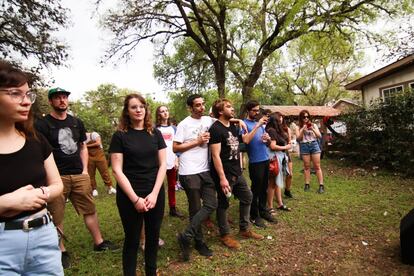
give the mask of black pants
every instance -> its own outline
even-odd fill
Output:
[[[251,190],[253,194],[253,198],[250,210],[250,215],[251,219],[255,219],[261,214],[263,214],[267,212],[266,204],[269,172],[269,162],[267,159],[266,161],[255,163],[249,163],[249,173],[252,184],[251,186]]]
[[[165,197],[164,187],[161,187],[155,207],[147,212],[142,213],[138,213],[129,198],[118,188],[116,200],[125,235],[122,258],[123,266],[123,275],[128,276],[135,276],[136,274],[137,256],[139,247],[140,233],[142,226],[144,220],[145,222],[145,271],[146,275],[156,275],[157,265],[157,259],[158,243],[161,225],[164,213]],[[138,196],[145,198],[146,194],[138,194]]]

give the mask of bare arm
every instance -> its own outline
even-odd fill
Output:
[[[51,153],[49,157],[45,160],[44,165],[46,173],[46,178],[48,199],[47,201],[49,202],[61,195],[63,191],[63,184],[52,153]]]
[[[207,144],[209,141],[210,136],[208,132],[204,132],[204,133],[198,136],[197,139],[183,143],[181,143],[174,141],[173,144],[173,152],[184,152],[198,146],[200,146],[204,144]]]
[[[82,174],[88,174],[88,152],[86,144],[83,142],[81,143],[80,144],[80,156],[83,168]]]
[[[155,183],[152,191],[145,199],[145,203],[148,209],[151,209],[155,207],[160,188],[163,184],[164,179],[166,174],[166,148],[158,150],[158,154],[159,166]]]
[[[245,144],[249,144],[254,137],[257,131],[261,126],[267,122],[267,117],[265,116],[263,116],[255,125],[251,132],[247,133],[246,136],[246,140],[243,139],[243,141]]]
[[[100,147],[101,145],[101,138],[99,137],[97,137],[94,142],[90,143],[88,143],[85,145],[89,148],[96,147]]]

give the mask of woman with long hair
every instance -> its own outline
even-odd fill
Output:
[[[288,165],[289,161],[288,160],[289,158],[287,152],[292,146],[290,140],[289,131],[284,127],[283,121],[282,114],[278,112],[271,114],[268,122],[265,129],[269,135],[271,140],[269,146],[270,151],[269,154],[270,159],[277,158],[278,163],[279,171],[277,175],[269,175],[269,183],[267,193],[267,203],[272,213],[273,207],[273,201],[274,195],[276,195],[277,209],[285,211],[290,211],[290,208],[283,204],[282,195],[282,190],[285,186],[285,181],[286,177],[290,175],[290,171]]]
[[[177,209],[176,204],[176,199],[175,192],[177,180],[177,176],[178,160],[177,155],[173,151],[173,142],[176,131],[176,127],[171,124],[169,111],[167,106],[162,105],[157,107],[156,112],[156,125],[157,129],[161,132],[165,142],[167,146],[167,173],[166,171],[168,186],[168,202],[170,210],[169,211],[169,215],[173,217],[184,218],[184,215],[180,213]]]
[[[316,191],[319,193],[324,193],[323,173],[320,164],[320,160],[321,150],[318,141],[321,137],[321,134],[316,124],[312,123],[311,119],[310,114],[307,110],[302,110],[299,114],[299,126],[296,130],[296,136],[299,143],[300,149],[300,154],[303,161],[304,167],[304,175],[305,181],[304,190],[309,192],[310,188],[310,164],[312,160],[314,169],[316,173],[317,178],[319,182],[319,189]]]
[[[51,147],[43,136],[35,131],[33,127],[33,120],[31,108],[36,98],[36,94],[28,86],[29,78],[24,72],[8,63],[0,60],[0,199],[0,270],[2,274],[25,275],[63,275],[60,250],[58,246],[58,237],[56,229],[47,210],[47,203],[58,197],[63,192],[63,184],[54,160]]]
[[[158,129],[154,128],[151,119],[151,114],[145,98],[138,94],[128,94],[125,99],[121,117],[119,122],[118,129],[113,135],[110,147],[112,169],[118,184],[117,189],[116,200],[125,235],[122,258],[124,275],[135,275],[141,228],[145,220],[145,271],[146,275],[156,275],[157,267],[157,256],[160,231],[164,210],[165,193],[162,185],[166,172],[166,146],[162,135]]]

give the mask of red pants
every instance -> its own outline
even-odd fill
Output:
[[[168,190],[168,197],[169,207],[171,208],[176,207],[176,199],[175,194],[176,178],[177,170],[173,167],[172,169],[168,169],[166,173],[167,174]]]

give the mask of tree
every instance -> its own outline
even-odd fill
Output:
[[[373,21],[381,13],[393,14],[406,8],[413,0],[394,1],[382,0],[315,0],[311,1],[299,0],[272,1],[268,0],[257,1],[241,0],[143,0],[139,1],[119,0],[117,5],[118,9],[110,10],[103,19],[103,25],[113,33],[112,43],[107,52],[107,59],[118,57],[127,59],[137,45],[143,40],[150,39],[158,44],[160,53],[164,55],[166,47],[171,40],[187,37],[193,40],[211,64],[218,93],[221,98],[226,94],[226,85],[227,69],[241,85],[241,91],[244,102],[251,98],[253,88],[259,79],[269,57],[288,43],[306,34],[314,32],[324,32],[329,33],[335,30],[347,36],[349,30],[361,31],[359,24]]]
[[[62,63],[67,57],[66,46],[53,37],[53,33],[57,32],[59,29],[67,26],[67,12],[69,11],[61,6],[60,1],[50,0],[39,1],[29,0],[22,1],[12,0],[2,0],[0,6],[0,58],[6,59],[16,63],[33,59],[37,62],[38,66],[31,70],[36,73],[42,68],[51,65],[62,65]]]
[[[89,131],[96,131],[101,135],[103,146],[107,149],[109,145],[111,137],[115,130],[123,107],[124,96],[132,92],[125,89],[120,89],[112,84],[102,84],[95,90],[91,90],[86,92],[82,100],[75,101],[71,105],[71,111],[83,121],[88,132]]]
[[[324,105],[331,101],[335,101],[341,98],[348,97],[352,97],[349,91],[345,90],[344,85],[350,82],[354,79],[353,73],[360,66],[362,58],[362,53],[358,53],[354,47],[354,40],[348,40],[352,37],[350,35],[346,40],[341,33],[335,33],[327,34],[313,33],[305,35],[290,44],[288,61],[290,65],[286,71],[285,77],[285,81],[290,83],[294,93],[298,94],[298,102],[305,105]]]

